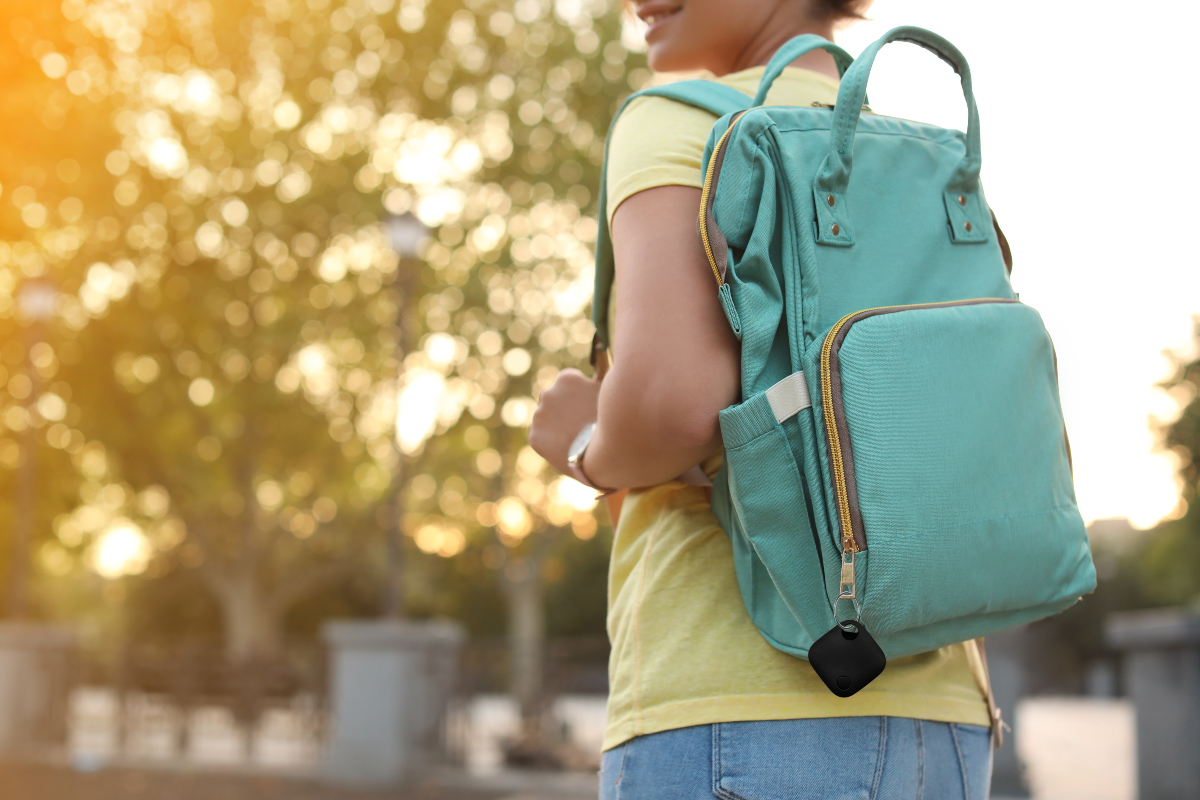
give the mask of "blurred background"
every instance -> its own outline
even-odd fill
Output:
[[[0,514],[0,791],[11,797],[303,797],[593,796],[606,686],[605,589],[610,523],[589,489],[555,474],[524,442],[539,390],[588,358],[596,193],[607,125],[622,96],[650,82],[637,26],[607,0],[7,0],[0,8]],[[1194,228],[1196,155],[1158,130],[1188,112],[1173,78],[1197,12],[1181,4],[1157,34],[1162,52],[1132,58],[1111,48],[1124,23],[1099,8],[882,0],[841,39],[853,53],[896,23],[924,24],[956,42],[971,60],[982,115],[987,190],[1015,252],[1014,284],[1055,334],[1078,490],[1100,576],[1098,591],[1061,616],[988,640],[994,676],[1016,739],[997,755],[997,793],[1048,798],[1200,797],[1200,510],[1198,488],[1200,352],[1192,340],[1200,277],[1187,234]],[[870,91],[877,111],[959,127],[964,115],[955,75],[914,48],[892,47],[878,61]]]

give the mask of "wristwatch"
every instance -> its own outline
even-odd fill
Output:
[[[577,435],[568,449],[568,456],[567,463],[570,474],[574,479],[604,494],[610,494],[613,490],[598,486],[587,476],[582,467],[582,459],[593,437],[597,422],[591,422],[584,426]]]

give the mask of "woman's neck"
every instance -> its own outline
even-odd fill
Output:
[[[791,13],[792,9],[801,8],[800,4],[781,3],[758,31],[723,71],[712,70],[719,76],[761,65],[766,65],[778,49],[790,39],[803,34],[814,34],[833,41],[833,26],[831,20],[816,20]],[[814,50],[791,63],[791,66],[805,68],[838,79],[839,75],[836,64],[831,56],[823,50]]]

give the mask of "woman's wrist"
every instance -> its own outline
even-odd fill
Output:
[[[596,422],[590,422],[582,428],[571,445],[568,452],[567,465],[570,476],[576,480],[602,493],[602,496],[616,490],[602,486],[591,479],[585,470],[583,464],[583,460],[595,436],[597,429]]]
[[[582,457],[574,462],[569,462],[569,468],[571,473],[571,477],[581,483],[599,492],[601,497],[608,495],[618,490],[607,488],[599,485],[588,476],[584,469]]]

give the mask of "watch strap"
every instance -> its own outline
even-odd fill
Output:
[[[583,453],[575,461],[568,461],[567,467],[570,477],[600,493],[597,497],[603,497],[611,494],[618,490],[600,487],[588,477],[582,466]]]

